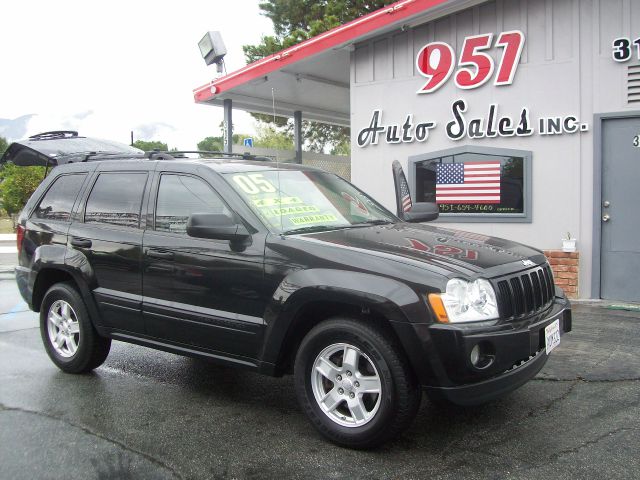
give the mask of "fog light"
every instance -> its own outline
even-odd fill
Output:
[[[496,353],[494,345],[488,341],[481,341],[472,347],[470,354],[469,359],[472,366],[477,369],[485,369],[494,363]]]
[[[476,367],[480,358],[480,350],[479,345],[475,345],[471,351],[470,356],[470,358],[471,364]]]

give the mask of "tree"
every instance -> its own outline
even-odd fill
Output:
[[[242,133],[232,134],[232,143],[236,145],[243,145],[243,142],[245,138],[249,138],[254,136],[248,134]]]
[[[203,151],[223,151],[223,137],[205,137],[202,141],[198,142],[197,146],[198,150]]]
[[[334,155],[342,155],[346,156],[350,155],[350,139],[347,137],[341,141],[336,144],[335,145],[331,150],[330,153]]]
[[[258,134],[256,137],[254,145],[257,147],[271,148],[285,150],[292,150],[294,147],[293,135],[287,132],[281,131],[271,124],[263,124],[258,124]]]
[[[45,177],[45,167],[38,166],[24,167],[17,166],[12,163],[6,163],[0,172],[0,201],[4,210],[10,215],[17,213],[22,209],[31,195]]]
[[[200,141],[197,145],[198,150],[203,151],[209,151],[220,152],[224,150],[224,140],[222,135],[218,136],[213,136],[207,137]],[[252,136],[242,133],[233,133],[232,136],[232,144],[237,145],[241,145],[244,139]],[[221,123],[220,128],[222,131],[223,123]]]
[[[255,61],[289,47],[394,2],[390,0],[375,0],[371,1],[353,0],[265,0],[259,5],[263,14],[273,21],[275,36],[263,36],[259,45],[244,45],[243,49],[247,62]],[[303,137],[306,148],[312,151],[322,152],[328,147],[332,153],[349,153],[349,128],[307,121],[303,125]],[[293,123],[282,118],[274,122],[272,116],[260,114],[252,114],[260,122],[274,125],[282,132],[293,133]]]
[[[273,22],[275,36],[264,36],[259,45],[247,45],[242,48],[249,63],[282,50],[361,16],[374,11],[393,2],[393,0],[375,0],[371,1],[351,0],[265,0],[259,6],[263,14]]]
[[[155,150],[162,151],[168,151],[168,147],[167,144],[160,141],[152,141],[138,140],[133,143],[133,146],[147,152]]]
[[[6,151],[8,147],[8,143],[6,139],[4,137],[0,137],[0,157]]]

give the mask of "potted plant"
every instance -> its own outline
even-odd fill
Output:
[[[576,238],[572,238],[570,232],[567,232],[567,237],[562,239],[562,251],[565,252],[575,252],[576,250],[576,246],[577,240]]]

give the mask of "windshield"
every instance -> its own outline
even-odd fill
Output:
[[[272,170],[257,172],[247,172],[224,174],[227,180],[264,222],[278,233],[292,233],[344,228],[360,225],[394,223],[399,220],[382,206],[347,182],[336,175],[323,172],[291,170]]]

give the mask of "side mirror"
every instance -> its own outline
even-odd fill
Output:
[[[215,214],[195,213],[189,216],[186,229],[187,233],[190,237],[236,241],[243,241],[250,237],[249,232],[243,224],[239,223],[229,216],[222,214]]]
[[[437,219],[439,215],[439,208],[436,203],[424,202],[413,204],[409,210],[403,213],[402,217],[404,221],[413,223],[426,222]]]

